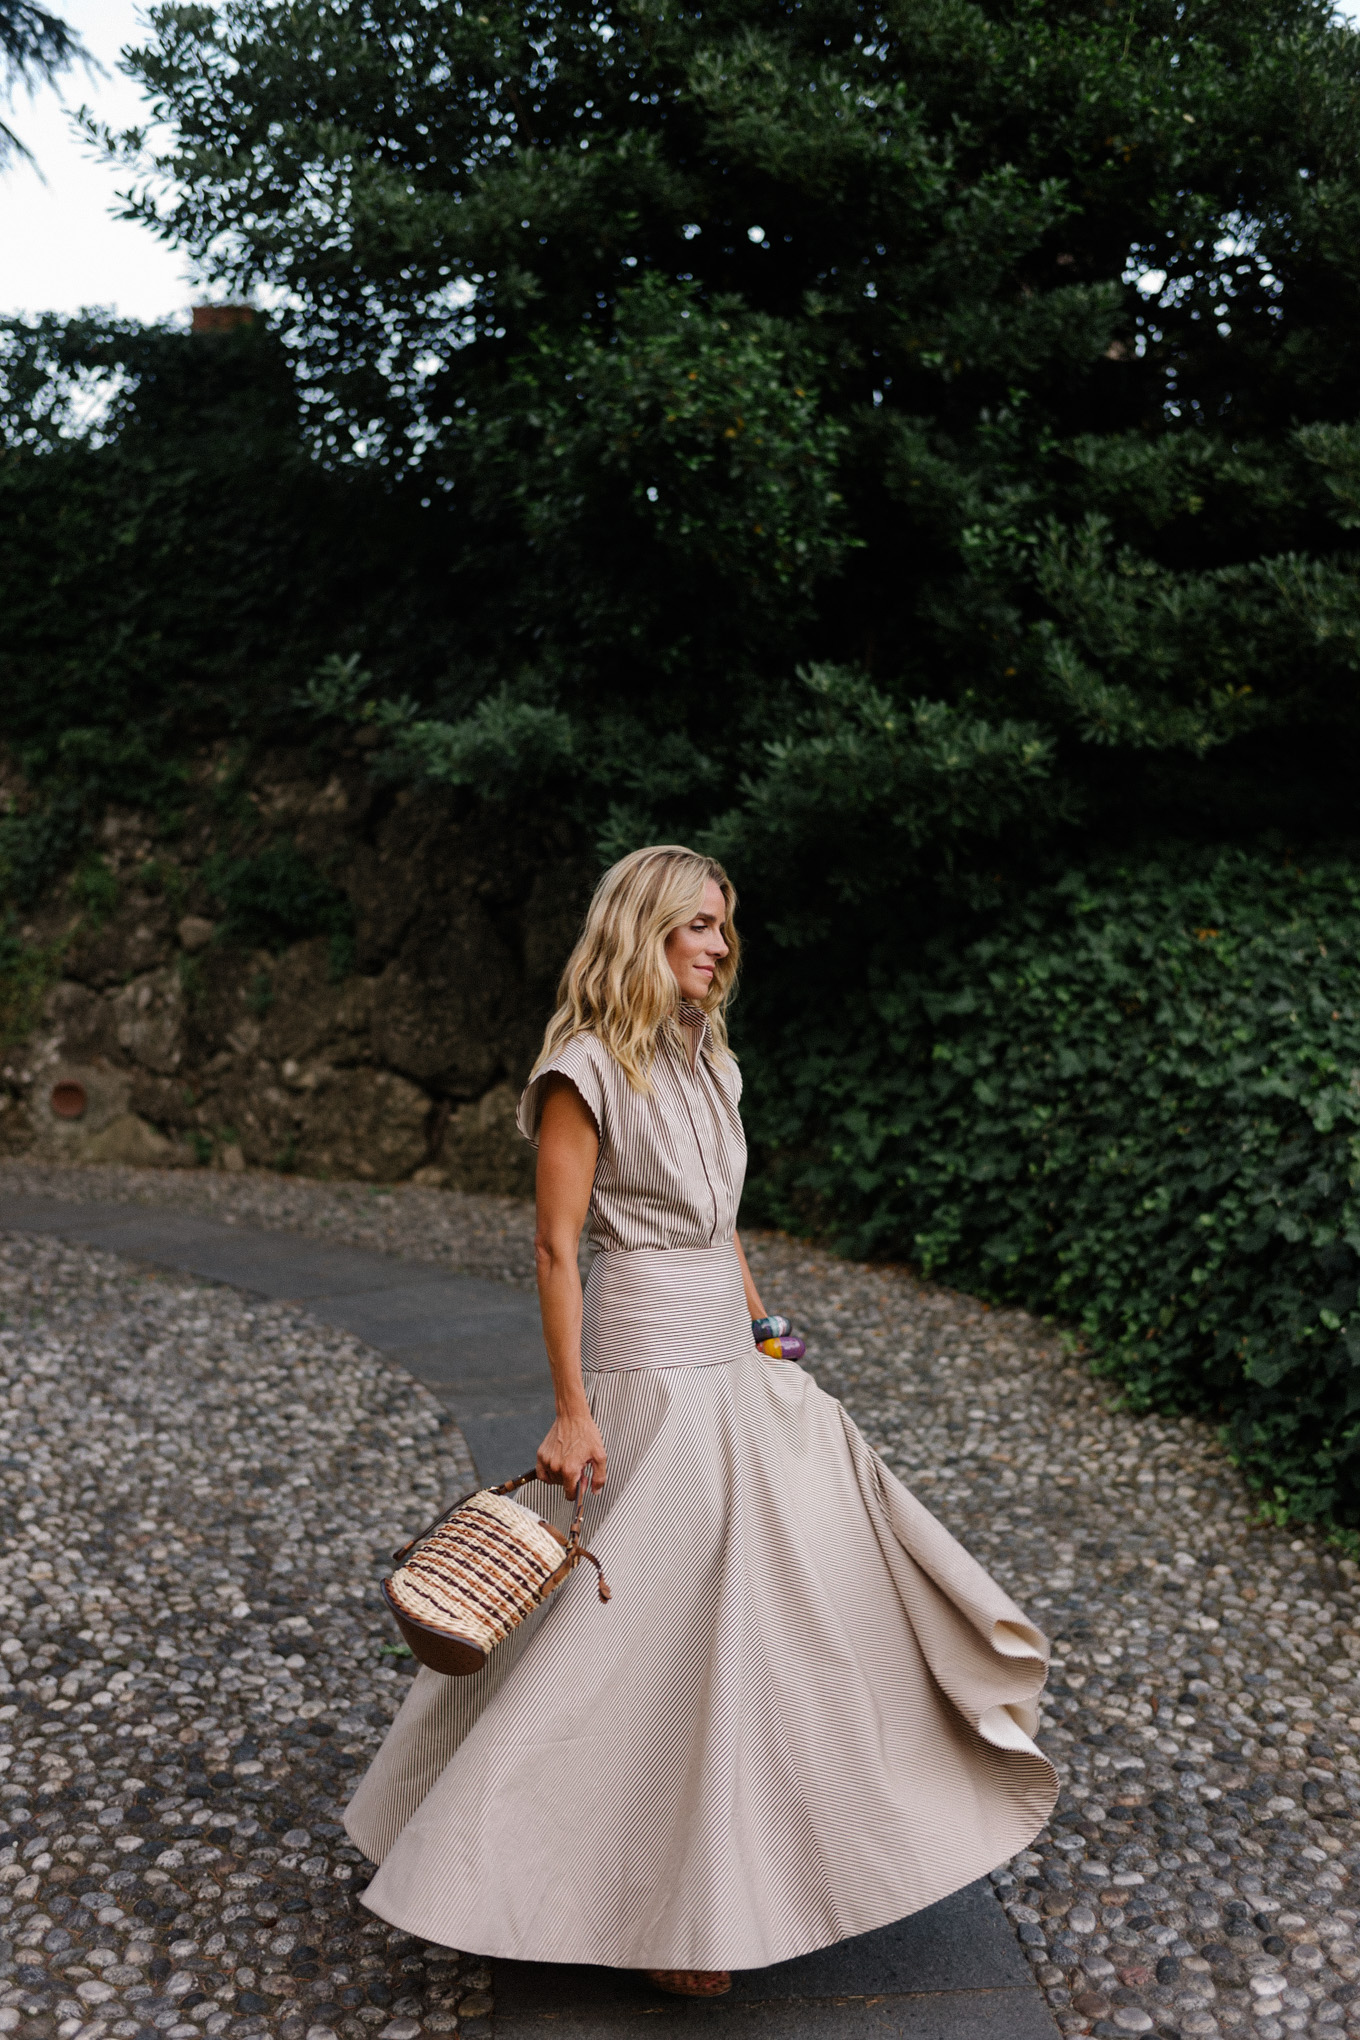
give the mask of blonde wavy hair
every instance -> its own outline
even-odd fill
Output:
[[[702,1003],[716,1054],[729,1057],[724,1010],[735,988],[740,946],[733,922],[737,893],[718,862],[678,844],[640,848],[613,865],[599,881],[580,936],[565,967],[558,989],[559,1004],[548,1025],[534,1072],[565,1043],[582,1032],[597,1035],[619,1063],[635,1091],[650,1092],[649,1073],[661,1032],[676,1027],[681,998],[665,955],[666,938],[700,911],[710,881],[721,888],[726,909],[723,933],[729,953],[717,963],[709,991]]]

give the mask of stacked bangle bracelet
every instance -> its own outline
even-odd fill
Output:
[[[758,1350],[774,1359],[793,1361],[804,1357],[806,1349],[803,1340],[793,1333],[790,1321],[783,1316],[772,1314],[752,1321],[752,1331]]]

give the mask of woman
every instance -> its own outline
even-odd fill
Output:
[[[737,975],[734,892],[720,865],[680,847],[635,851],[601,879],[520,1109],[520,1130],[539,1143],[537,1256],[543,1321],[558,1409],[521,1502],[565,1526],[568,1495],[588,1476],[585,1540],[602,1556],[614,1593],[607,1610],[574,1578],[465,1681],[422,1670],[346,1817],[351,1837],[380,1867],[365,1900],[380,1916],[427,1939],[490,1956],[643,1968],[664,1988],[699,1997],[728,1989],[731,1969],[762,1967],[891,1922],[956,1890],[1030,1842],[1054,1804],[1055,1774],[1031,1740],[1047,1651],[1043,1636],[873,1454],[843,1411],[801,1368],[757,1351],[750,1322],[765,1314],[734,1228],[745,1168],[738,1069],[727,1047],[723,1015]],[[576,1248],[587,1215],[594,1255],[582,1295]]]

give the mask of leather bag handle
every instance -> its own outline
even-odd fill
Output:
[[[580,1536],[587,1497],[591,1490],[591,1469],[589,1464],[582,1472],[576,1493],[573,1517],[563,1562],[555,1578],[564,1577],[583,1559],[592,1564],[597,1571],[599,1598],[607,1602],[612,1596],[597,1558],[580,1544]],[[392,1555],[392,1563],[400,1564],[481,1489],[474,1489],[457,1500]],[[490,1488],[487,1492],[508,1496],[539,1477],[536,1467]]]

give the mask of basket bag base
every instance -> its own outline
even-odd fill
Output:
[[[436,1672],[453,1677],[471,1676],[481,1670],[488,1660],[490,1652],[472,1639],[453,1632],[444,1632],[412,1620],[397,1606],[384,1579],[382,1583],[383,1596],[404,1640],[416,1659]]]

